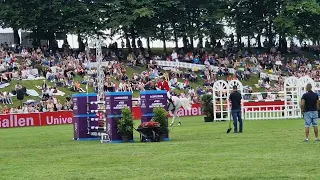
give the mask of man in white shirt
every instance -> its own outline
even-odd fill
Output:
[[[312,70],[312,66],[309,62],[307,65],[307,66],[309,70]]]
[[[177,83],[177,82],[176,78],[171,78],[170,82],[169,80],[170,86],[175,87],[176,87]]]
[[[210,62],[207,60],[205,60],[204,65],[209,66],[210,66]]]
[[[23,89],[22,88],[22,87],[18,82],[15,86],[15,90]]]
[[[178,61],[178,55],[173,49],[173,53],[171,54],[172,60],[173,61],[179,62]]]
[[[124,87],[124,85],[122,81],[121,80],[118,86],[118,90],[116,91],[122,91]]]
[[[190,96],[194,96],[195,92],[194,89],[190,88],[188,91],[188,93]]]

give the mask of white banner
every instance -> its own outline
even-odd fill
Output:
[[[263,73],[265,72],[261,72],[260,74],[260,78],[270,77],[268,78],[273,81],[278,81],[279,80],[279,76],[278,75]]]
[[[171,67],[180,68],[193,69],[197,68],[199,70],[204,70],[206,66],[201,64],[197,64],[181,62],[165,61],[156,61],[157,65],[165,67]],[[210,65],[212,66],[209,67],[213,69],[213,71],[217,72],[219,71],[219,67],[215,66]],[[229,73],[234,74],[235,74],[235,69],[232,68],[228,68],[229,72]]]

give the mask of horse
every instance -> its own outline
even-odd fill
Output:
[[[180,98],[176,96],[172,96],[172,100],[174,104],[175,108],[173,112],[173,107],[171,103],[170,103],[168,107],[168,111],[171,111],[173,114],[172,122],[171,122],[170,126],[173,126],[175,119],[178,118],[179,120],[178,126],[180,126],[181,125],[180,118],[177,114],[178,111],[180,107],[182,107],[187,110],[191,110],[192,105],[191,104],[191,100],[187,98]]]

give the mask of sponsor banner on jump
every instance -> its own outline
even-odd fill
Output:
[[[167,95],[165,94],[142,94],[144,95],[140,95],[141,107],[139,107],[142,111],[143,114],[153,113],[153,109],[156,107],[162,107],[166,109],[167,109]]]
[[[123,108],[127,107],[131,108],[132,106],[132,95],[130,95],[127,93],[122,93],[124,94],[119,93],[115,94],[109,93],[107,93],[106,98],[106,114],[109,115],[120,115]]]

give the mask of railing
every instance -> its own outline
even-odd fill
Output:
[[[285,110],[284,111],[285,106],[283,105],[279,105],[275,106],[248,106],[244,107],[244,119],[247,120],[261,120],[278,119],[282,119],[287,118],[284,116]]]
[[[157,65],[167,67],[183,68],[188,69],[193,69],[197,68],[198,70],[202,70],[206,68],[206,66],[201,64],[197,64],[181,62],[165,61],[158,61],[160,60],[156,61]],[[212,66],[209,67],[213,69],[213,71],[218,72],[220,67],[210,65]],[[235,74],[235,69],[233,68],[228,68],[230,74]],[[221,69],[224,71],[224,68]]]
[[[244,119],[247,120],[267,120],[274,119],[272,120],[282,119],[286,119],[289,117],[295,118],[299,118],[301,115],[300,109],[295,105],[289,106],[290,107],[283,105],[278,105],[276,106],[245,106],[244,109]],[[284,108],[288,107],[287,108],[287,109]]]

